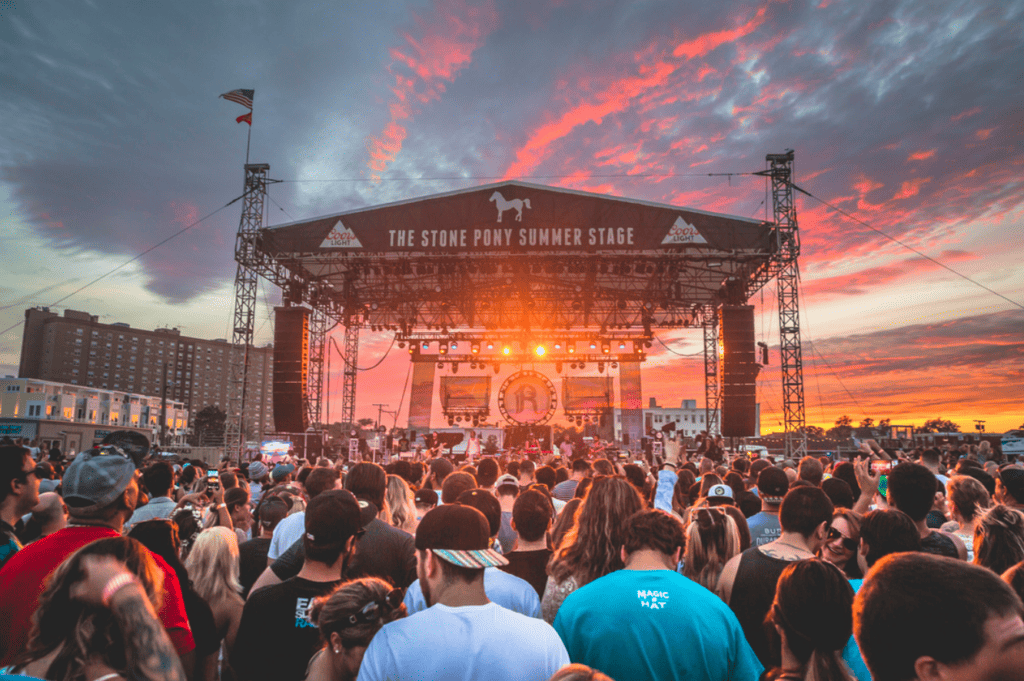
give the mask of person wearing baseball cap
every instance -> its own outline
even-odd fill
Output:
[[[506,554],[512,552],[517,539],[517,533],[512,527],[512,509],[520,490],[517,477],[506,473],[497,479],[495,485],[495,495],[501,507],[501,525],[498,535],[498,540],[501,546],[501,553]]]
[[[513,574],[498,568],[507,566],[509,561],[502,557],[500,566],[487,566],[484,570],[484,586],[488,599],[501,606],[518,613],[532,617],[541,617],[541,607],[540,598],[529,582]],[[472,507],[481,512],[487,520],[490,537],[489,547],[498,551],[495,540],[501,525],[501,508],[497,499],[487,490],[478,488],[463,492],[457,499],[458,504]],[[409,587],[403,599],[409,615],[428,608],[428,604],[421,589],[421,582],[417,579]]]
[[[140,476],[131,457],[116,446],[109,445],[82,451],[64,473],[62,490],[69,515],[67,527],[28,545],[10,558],[0,572],[0,664],[10,664],[16,655],[25,649],[32,616],[38,606],[46,579],[72,553],[98,539],[121,536],[124,524],[132,515],[138,502]],[[186,656],[186,665],[190,663],[195,644],[188,621],[177,574],[159,555],[151,554],[164,575],[163,601],[158,615],[179,655]]]
[[[475,508],[460,503],[436,507],[426,514],[416,530],[417,565],[423,596],[430,607],[406,618],[386,625],[376,634],[364,655],[359,674],[360,681],[383,681],[387,679],[514,679],[526,681],[545,681],[569,662],[568,653],[554,629],[544,621],[513,612],[489,601],[484,586],[485,568],[505,565],[507,561],[490,547],[490,533],[487,518]]]
[[[242,681],[261,679],[302,679],[311,656],[320,648],[319,632],[309,618],[308,611],[314,599],[329,593],[340,583],[346,562],[352,555],[356,540],[364,532],[359,503],[351,492],[344,490],[330,490],[321,493],[311,499],[305,510],[305,529],[303,537],[305,556],[302,568],[296,576],[275,585],[253,591],[245,605],[231,657],[231,663],[237,677]]]
[[[752,546],[761,546],[778,539],[781,534],[781,526],[779,520],[779,508],[789,488],[789,479],[785,472],[773,466],[762,469],[757,478],[757,487],[761,502],[761,511],[748,519],[748,525],[750,532]]]

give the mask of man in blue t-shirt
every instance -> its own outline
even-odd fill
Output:
[[[762,546],[778,539],[782,532],[779,517],[779,511],[782,501],[789,489],[789,481],[787,476],[781,469],[770,466],[760,471],[757,480],[757,487],[763,510],[747,519],[751,540],[751,547]]]
[[[764,669],[747,642],[737,618],[726,604],[711,592],[675,571],[684,542],[684,528],[675,517],[663,511],[651,510],[638,512],[628,522],[625,544],[621,550],[625,568],[598,579],[570,594],[559,610],[553,626],[565,644],[572,662],[586,664],[619,681],[647,679],[687,681],[756,681]]]

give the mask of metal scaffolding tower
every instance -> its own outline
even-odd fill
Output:
[[[719,421],[721,393],[720,389],[719,326],[719,307],[708,307],[704,310],[703,323],[705,382],[705,430],[711,437],[720,433],[720,425]]]
[[[309,426],[315,429],[320,430],[323,419],[322,411],[326,341],[329,319],[325,309],[314,304],[309,316],[309,350],[307,384],[307,399],[306,406]]]
[[[357,369],[359,334],[360,327],[355,322],[345,327],[344,361],[341,423],[355,424],[355,413]]]
[[[225,437],[225,452],[233,459],[240,459],[246,442],[247,427],[245,419],[248,387],[248,370],[249,350],[253,341],[258,275],[256,269],[252,266],[257,257],[257,241],[260,230],[263,226],[265,197],[268,180],[269,164],[245,164],[245,181],[242,210],[235,246],[236,269],[230,381],[228,388],[228,398]]]
[[[805,406],[799,312],[799,279],[798,260],[800,245],[792,180],[794,152],[789,150],[781,154],[768,154],[766,160],[769,165],[767,173],[771,179],[778,263],[777,284],[779,310],[781,367],[785,436],[785,452],[788,459],[798,457],[806,453]]]

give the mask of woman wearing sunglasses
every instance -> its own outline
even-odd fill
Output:
[[[402,592],[381,579],[368,577],[349,581],[340,585],[329,595],[316,599],[311,607],[309,619],[318,625],[324,647],[311,658],[307,671],[306,681],[351,681],[357,677],[363,656],[373,637],[383,626],[406,615]]]
[[[837,508],[834,512],[826,542],[819,551],[819,557],[831,563],[841,569],[849,579],[859,579],[863,577],[856,558],[859,547],[861,520],[861,515],[844,508]]]

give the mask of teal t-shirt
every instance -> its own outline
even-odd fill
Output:
[[[871,681],[872,677],[864,661],[856,641],[852,634],[842,653],[843,659],[858,681]],[[855,594],[859,591],[863,583],[861,579],[849,580]]]
[[[559,609],[554,626],[566,647],[572,662],[585,664],[601,671],[617,681],[645,680],[706,681],[756,681],[764,669],[744,637],[741,626],[730,608],[713,593],[684,576],[669,570],[640,571],[620,570],[594,581],[570,594]]]

